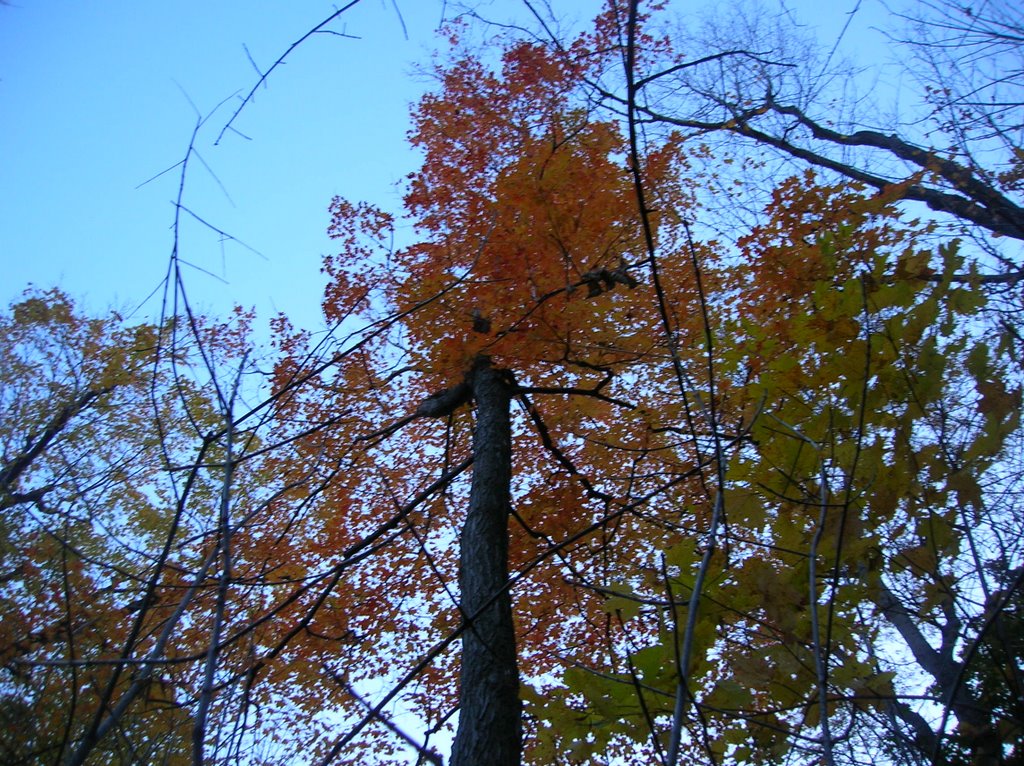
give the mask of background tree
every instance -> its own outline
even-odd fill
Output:
[[[735,135],[823,171],[852,189],[875,189],[877,203],[863,224],[834,227],[818,201],[793,182],[773,187],[766,222],[736,241],[746,258],[722,262],[747,277],[777,275],[765,284],[743,283],[728,296],[755,296],[763,308],[741,303],[749,319],[780,300],[792,302],[797,285],[818,279],[864,249],[850,247],[849,234],[892,212],[883,206],[903,200],[922,202],[973,243],[960,254],[954,242],[912,257],[887,236],[874,244],[888,271],[860,263],[862,282],[873,271],[882,283],[913,280],[974,286],[973,292],[954,290],[920,297],[908,340],[919,361],[902,351],[885,362],[910,381],[941,381],[947,388],[935,400],[915,382],[910,385],[915,420],[888,437],[883,462],[892,460],[928,490],[922,503],[902,481],[873,479],[892,491],[902,512],[910,512],[920,543],[903,548],[877,543],[891,562],[886,577],[867,579],[883,590],[867,598],[935,683],[932,690],[947,712],[936,723],[895,699],[889,710],[918,746],[910,758],[942,758],[942,729],[952,713],[971,758],[992,763],[1007,755],[1007,741],[997,731],[1014,731],[1019,722],[967,696],[963,684],[966,665],[989,630],[977,634],[980,595],[993,590],[988,565],[1003,572],[1019,551],[1019,535],[1011,531],[1015,510],[1001,500],[1020,474],[1013,457],[1019,400],[1016,317],[1019,313],[1019,268],[1014,247],[1003,247],[998,237],[1018,239],[1022,220],[1013,181],[1020,141],[1011,113],[1016,100],[1005,95],[960,114],[973,93],[1015,87],[1004,58],[1019,56],[1019,39],[1005,31],[1014,27],[1014,10],[995,6],[979,20],[967,9],[952,23],[954,7],[943,4],[941,16],[923,16],[937,34],[952,30],[1000,54],[978,58],[971,86],[924,90],[924,102],[936,105],[930,138],[939,144],[919,146],[895,133],[842,124],[845,115],[860,116],[850,104],[828,100],[822,70],[779,47],[763,27],[730,24],[751,33],[739,41],[713,36],[715,51],[706,56],[672,55],[671,36],[645,58],[624,56],[627,67],[621,92],[595,81],[595,97],[647,126],[665,125],[690,131],[691,139],[708,143],[693,154],[721,164],[720,147],[747,170],[764,164],[728,140]],[[831,419],[828,439],[810,436],[785,417],[774,427],[805,449],[822,449],[833,457],[805,473],[825,519],[834,507],[821,485],[836,486],[836,458],[839,421],[832,395],[814,405],[800,392],[837,390],[804,382],[788,393]],[[817,341],[801,332],[801,345],[787,348],[784,365],[806,352],[829,362],[830,375],[842,370],[835,346],[826,351],[820,343],[837,341],[829,297],[849,276],[848,271],[815,286],[811,303],[787,307],[788,322],[830,326],[827,337]],[[868,353],[860,376],[840,386],[843,391],[859,379],[861,415],[853,463],[838,473],[848,493],[861,470],[871,471],[864,451],[872,412],[880,408]],[[856,327],[868,347],[903,345],[889,330],[874,338],[876,310],[885,328],[896,315],[888,297],[876,308],[870,286],[861,285],[863,316],[847,315],[840,324],[846,334]],[[835,595],[829,598],[826,649],[820,649],[817,616],[806,624],[816,648],[804,665],[816,674],[821,708],[826,708],[836,680],[826,672],[840,612]],[[738,334],[726,319],[737,304],[721,305],[722,346],[717,361],[728,368],[729,351],[752,328],[741,321]],[[925,517],[930,531],[936,515],[950,519],[952,539],[938,546],[921,528]],[[804,744],[836,758],[830,729],[819,719],[820,730]],[[621,40],[627,45],[635,38],[636,2],[621,8]],[[918,451],[931,440],[943,459],[927,471]],[[946,364],[964,352],[963,363],[974,379],[961,382]],[[909,572],[924,580],[898,594],[889,586]],[[791,468],[768,454],[767,465],[792,481]],[[774,256],[767,269],[749,267],[759,251]],[[777,486],[760,502],[769,507],[788,495]],[[909,565],[902,557],[928,549],[929,562]],[[1018,686],[1019,657],[1009,672],[1007,693]],[[818,558],[824,534],[815,533],[808,560]],[[864,210],[864,202],[844,197],[839,209]],[[851,513],[850,496],[840,504],[843,531]],[[855,731],[853,714],[843,722],[844,742]],[[965,328],[948,311],[978,317]],[[914,446],[914,455],[893,451],[902,439]],[[802,181],[816,197],[823,194],[809,174]],[[907,395],[888,388],[883,397],[892,404]],[[934,52],[934,37],[919,38],[921,50]],[[952,491],[957,507],[939,511]],[[923,316],[933,323],[925,335],[918,334]],[[765,398],[760,419],[771,415],[771,400]],[[838,587],[840,564],[835,562],[831,584]],[[841,530],[836,551],[849,544]],[[747,756],[746,743],[730,754]],[[860,496],[869,519],[873,506]],[[747,486],[774,487],[765,479]],[[885,529],[876,516],[869,528]],[[903,297],[901,312],[915,304]],[[704,717],[700,729],[715,732]],[[764,346],[746,359],[758,360]],[[943,367],[927,370],[940,357]],[[944,593],[939,610],[935,590]],[[719,167],[704,173],[716,179]],[[771,241],[787,243],[782,252]]]
[[[324,576],[306,581],[297,557],[287,530],[299,526],[310,475],[284,476],[275,473],[288,451],[260,440],[269,427],[268,402],[258,399],[256,411],[241,402],[260,387],[241,383],[256,372],[248,360],[248,318],[242,311],[226,322],[213,323],[191,314],[185,306],[157,325],[126,325],[117,313],[97,320],[84,317],[65,295],[28,293],[3,319],[4,483],[3,702],[5,763],[276,762],[299,746],[283,725],[315,710],[301,683],[302,669],[279,660],[292,636],[312,623],[311,605],[323,600],[316,588]],[[328,617],[307,640],[336,654],[338,626]],[[258,740],[276,726],[281,728],[282,742]]]
[[[829,174],[880,191],[903,181],[902,199],[923,203],[938,221],[957,223],[956,234],[980,232],[989,244],[993,235],[1020,240],[1022,210],[1019,203],[1020,92],[1021,22],[1019,10],[1011,3],[990,3],[981,11],[942,0],[917,4],[905,16],[907,33],[889,32],[906,52],[905,74],[918,83],[917,100],[906,113],[886,118],[883,99],[843,95],[856,92],[856,64],[825,53],[802,37],[789,19],[739,4],[694,26],[697,45],[715,47],[707,58],[682,56],[664,60],[637,78],[643,89],[637,107],[645,120],[677,126],[710,138],[721,132],[730,136],[722,146],[760,146]],[[1003,271],[1003,279],[1019,279],[1020,265],[1012,259],[988,264]],[[742,14],[744,24],[730,24],[737,13]]]
[[[82,666],[82,658],[100,654],[112,655],[139,615],[145,589],[147,561],[139,555],[157,546],[166,521],[145,489],[159,470],[161,441],[149,424],[151,365],[159,341],[156,326],[125,327],[114,315],[101,319],[86,319],[65,295],[55,292],[29,293],[3,317],[3,471],[4,543],[3,654],[6,673],[4,685],[5,760],[11,763],[55,762],[97,709],[97,690],[109,682],[114,666]],[[113,761],[181,744],[188,720],[162,682],[155,684],[144,711],[129,723],[120,741],[110,740],[103,749]],[[165,416],[172,401],[151,401]],[[166,449],[174,449],[174,435],[167,434]]]

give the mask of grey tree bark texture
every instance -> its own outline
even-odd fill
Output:
[[[449,766],[520,766],[522,746],[521,709],[514,629],[508,583],[508,522],[510,509],[511,455],[510,407],[512,388],[508,374],[491,366],[489,360],[481,358],[471,374],[470,383],[476,407],[476,423],[473,438],[473,472],[469,504],[461,536],[460,571],[461,607],[467,626],[463,634],[459,703],[459,722]]]

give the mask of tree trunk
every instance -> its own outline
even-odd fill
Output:
[[[462,640],[459,725],[450,762],[451,766],[520,766],[522,739],[514,628],[508,586],[508,520],[510,509],[511,453],[510,405],[511,388],[506,374],[490,366],[489,360],[482,359],[473,371],[470,382],[476,406],[476,424],[473,439],[474,464],[469,506],[461,537],[461,608],[467,624]]]

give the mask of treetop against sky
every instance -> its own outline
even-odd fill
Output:
[[[42,287],[59,286],[99,309],[114,304],[120,311],[137,307],[162,280],[173,241],[169,233],[178,183],[176,164],[183,158],[197,116],[214,112],[197,137],[198,158],[189,173],[185,205],[205,222],[240,241],[233,241],[186,215],[182,226],[192,290],[200,304],[224,312],[235,302],[258,306],[263,317],[282,310],[308,328],[320,325],[319,310],[310,297],[321,292],[320,258],[333,250],[326,236],[327,205],[334,194],[395,208],[401,198],[404,176],[416,167],[417,157],[405,142],[409,107],[430,84],[430,52],[442,45],[437,26],[460,9],[441,2],[358,3],[328,29],[305,42],[270,78],[218,143],[219,134],[241,98],[289,45],[333,12],[330,4],[306,0],[284,8],[253,10],[248,3],[102,4],[11,3],[0,9],[0,111],[12,116],[0,140],[4,180],[0,193],[0,254],[8,268],[4,300],[11,300],[29,282]],[[791,14],[830,41],[841,31],[848,8],[828,9],[811,1],[761,5],[773,13]],[[882,16],[881,4],[865,2],[853,19],[842,48],[868,52],[866,64],[886,55],[869,27]],[[509,1],[481,6],[480,15],[529,25],[533,17],[524,4]],[[566,29],[590,21],[601,3],[575,1],[553,9]],[[671,10],[689,14],[689,3]]]
[[[370,124],[373,59],[360,60],[359,83],[343,89],[333,55],[363,41],[357,23],[416,24],[401,8],[350,3],[300,26],[268,54],[248,45],[249,87],[185,130],[180,164],[141,187],[173,198],[156,298],[143,312],[99,309],[59,288],[25,290],[0,321],[0,709],[3,757],[11,763],[483,763],[976,763],[991,766],[1021,758],[1021,616],[1021,314],[1019,85],[975,51],[982,45],[1011,72],[1020,14],[995,2],[983,13],[936,1],[893,21],[909,38],[915,103],[887,121],[838,57],[861,4],[816,46],[787,4],[747,3],[716,17],[678,15],[676,5],[611,1],[570,23],[556,4],[484,4],[451,24],[422,72],[399,141],[352,144],[332,123]],[[316,260],[299,311],[207,310],[203,286],[230,277],[243,244],[217,217],[229,208],[246,222],[225,156],[274,132],[322,145],[317,177],[330,178],[337,144],[400,183],[376,196],[351,165],[352,189],[309,184],[324,237],[314,256],[298,239],[287,246]],[[276,227],[295,176],[276,176],[278,186],[242,186],[274,211],[250,225]],[[323,122],[283,119],[275,92],[300,103],[330,94]],[[314,162],[283,144],[245,172]],[[219,272],[201,257],[211,242],[225,254]],[[515,24],[494,24],[497,10],[514,9]]]

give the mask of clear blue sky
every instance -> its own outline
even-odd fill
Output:
[[[0,9],[0,299],[6,304],[30,282],[41,287],[60,286],[94,311],[135,306],[159,283],[167,267],[178,171],[136,187],[181,160],[197,116],[190,101],[204,114],[228,98],[200,135],[197,148],[219,181],[197,163],[191,169],[184,202],[200,216],[264,254],[263,258],[195,224],[183,228],[182,256],[226,281],[193,272],[189,284],[190,295],[201,306],[221,313],[234,302],[256,307],[264,318],[282,309],[301,327],[319,326],[320,257],[332,247],[326,235],[328,203],[336,193],[397,209],[402,177],[415,167],[416,157],[405,145],[409,106],[428,83],[412,75],[415,62],[426,63],[446,4],[441,0],[364,0],[329,27],[357,38],[321,34],[296,49],[234,125],[252,140],[228,134],[218,147],[212,143],[242,95],[257,82],[243,45],[264,70],[296,40],[331,13],[336,4],[315,0],[274,3],[243,0],[13,0]],[[829,37],[837,32],[857,0],[786,0],[786,4]],[[555,9],[584,18],[591,16],[596,0],[554,0]],[[526,14],[519,0],[498,0],[488,4],[490,14]],[[878,0],[864,2],[876,13]]]
[[[183,157],[196,117],[190,101],[204,114],[229,97],[198,138],[199,152],[226,190],[198,163],[191,168],[185,203],[205,219],[262,252],[262,258],[194,224],[183,229],[182,256],[225,279],[227,284],[195,272],[189,283],[194,298],[219,312],[234,299],[265,314],[279,308],[297,314],[302,324],[316,323],[320,290],[320,256],[329,249],[326,208],[335,193],[390,203],[398,199],[396,184],[416,161],[404,144],[408,108],[423,83],[409,78],[410,62],[425,59],[441,14],[441,3],[399,0],[409,39],[389,1],[364,0],[330,28],[359,38],[320,35],[304,43],[273,76],[235,125],[252,140],[228,134],[218,147],[212,143],[239,101],[231,95],[249,91],[258,77],[242,46],[264,70],[291,44],[332,12],[332,4],[318,0],[260,3],[243,0],[18,0],[0,11],[0,256],[5,272],[0,297],[6,302],[30,282],[40,286],[58,285],[97,310],[136,303],[161,281],[169,257],[177,170],[136,188]]]

